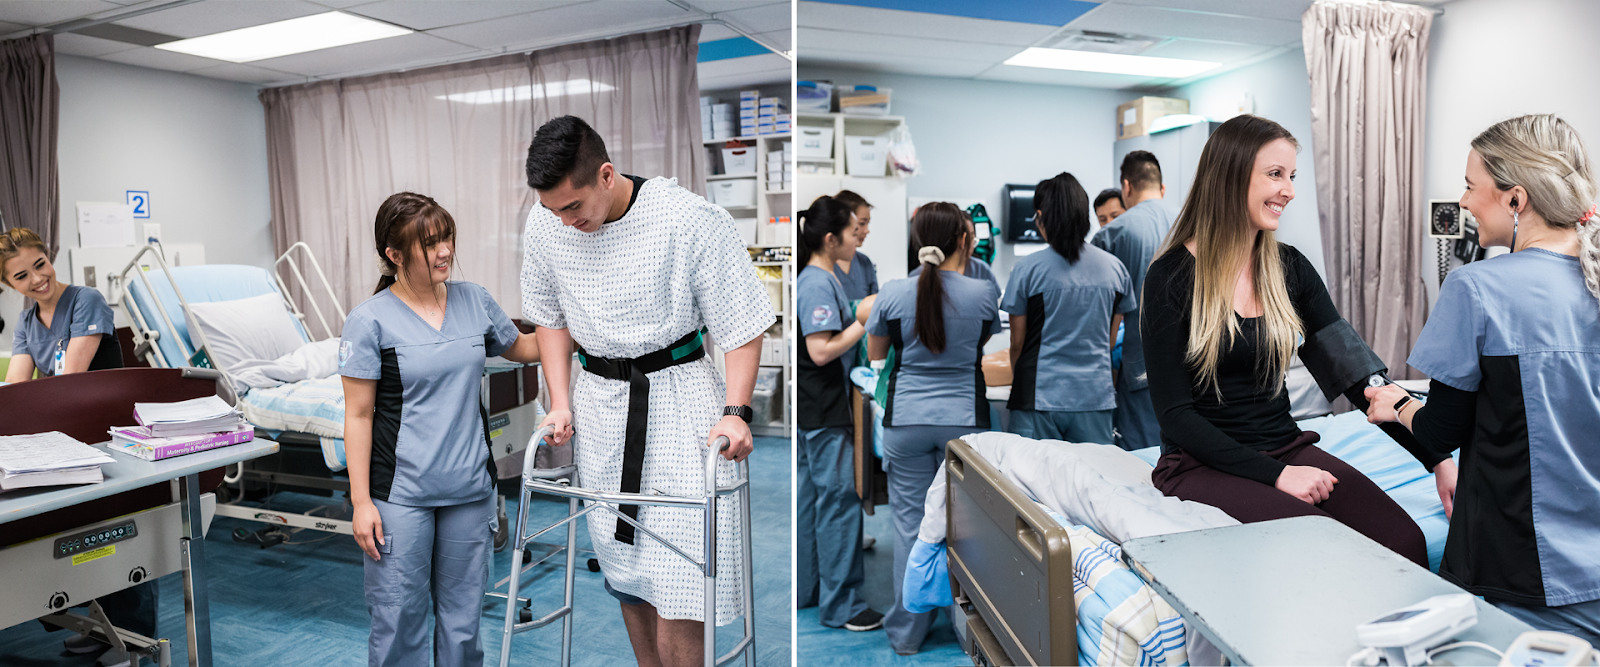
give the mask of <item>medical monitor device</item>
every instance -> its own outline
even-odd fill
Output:
[[[1532,631],[1521,634],[1506,651],[1500,665],[1522,667],[1595,665],[1597,657],[1594,649],[1585,641],[1563,633],[1540,631]]]
[[[1003,187],[1002,206],[1004,213],[1005,240],[1014,243],[1042,243],[1046,240],[1038,233],[1035,224],[1036,208],[1034,202],[1035,184],[1008,184]]]
[[[1357,640],[1362,646],[1377,650],[1390,667],[1411,667],[1427,664],[1429,650],[1443,644],[1478,622],[1473,596],[1465,593],[1436,596],[1396,610],[1356,627]]]

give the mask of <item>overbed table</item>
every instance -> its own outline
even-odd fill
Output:
[[[6,523],[162,482],[179,480],[183,527],[180,548],[184,565],[183,574],[189,666],[206,667],[212,664],[208,596],[206,586],[202,509],[199,500],[199,477],[201,472],[276,453],[279,445],[273,441],[259,439],[249,442],[153,462],[146,461],[109,449],[106,443],[92,445],[115,458],[115,462],[101,467],[105,479],[103,483],[74,486],[25,489],[0,494],[0,524]]]
[[[1356,640],[1355,626],[1433,596],[1465,591],[1342,524],[1325,517],[1298,517],[1287,519],[1135,539],[1123,544],[1124,560],[1192,625],[1200,630],[1235,665],[1342,665],[1362,648]],[[1451,641],[1480,641],[1502,650],[1531,627],[1478,598],[1477,624]],[[1440,654],[1433,664],[1479,665],[1499,663],[1493,655],[1476,649],[1456,649]]]

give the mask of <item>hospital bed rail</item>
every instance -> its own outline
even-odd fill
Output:
[[[558,620],[562,621],[561,667],[571,665],[572,619],[576,557],[576,520],[596,510],[607,510],[700,569],[704,576],[704,667],[719,667],[744,654],[746,667],[754,667],[753,570],[750,517],[749,473],[747,461],[737,463],[738,475],[733,485],[719,486],[716,481],[717,457],[731,446],[727,436],[718,437],[706,452],[703,496],[682,496],[596,491],[581,488],[575,450],[572,465],[548,469],[534,469],[534,456],[525,457],[518,515],[512,541],[512,575],[509,584],[499,667],[508,667],[513,637],[519,633],[545,626]],[[742,557],[741,579],[744,634],[738,643],[720,658],[716,653],[717,499],[734,493],[740,502]],[[564,605],[539,619],[532,619],[531,599],[518,597],[523,546],[560,526],[567,526]],[[697,559],[619,510],[619,504],[673,507],[704,511],[702,557]],[[534,492],[568,499],[568,516],[532,535],[527,534],[528,507]],[[538,428],[529,440],[529,450],[554,431],[549,425]],[[587,508],[578,510],[579,499],[590,502]]]

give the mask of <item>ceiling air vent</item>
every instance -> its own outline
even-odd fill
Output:
[[[1137,55],[1165,40],[1156,37],[1085,30],[1067,33],[1053,43],[1044,45],[1049,48],[1068,50],[1129,55]]]

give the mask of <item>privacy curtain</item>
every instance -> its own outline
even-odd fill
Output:
[[[521,230],[537,195],[527,186],[524,165],[535,129],[554,117],[571,113],[588,121],[605,140],[611,159],[623,173],[647,177],[668,176],[694,191],[704,192],[696,62],[700,25],[691,26],[410,71],[268,89],[259,94],[266,112],[273,237],[279,254],[302,240],[311,247],[347,311],[371,295],[379,278],[373,227],[377,208],[392,194],[406,190],[431,196],[452,214],[457,226],[455,279],[481,284],[513,318],[520,313]]]
[[[0,229],[27,228],[39,234],[53,258],[59,249],[59,199],[57,153],[59,114],[59,90],[54,71],[54,36],[47,34],[0,42]]]
[[[1312,96],[1313,154],[1327,284],[1336,307],[1386,363],[1393,378],[1415,377],[1405,361],[1424,323],[1426,302],[1422,273],[1427,240],[1423,193],[1424,112],[1431,9],[1379,1],[1318,0],[1303,15],[1303,40]]]

